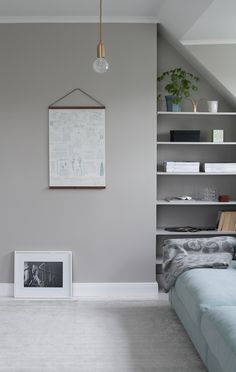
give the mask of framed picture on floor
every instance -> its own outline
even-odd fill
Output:
[[[29,298],[68,298],[72,297],[72,251],[15,251],[14,264],[14,297]]]

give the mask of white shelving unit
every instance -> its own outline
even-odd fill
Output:
[[[206,230],[185,233],[181,232],[171,232],[164,229],[173,226],[210,226],[214,227],[216,223],[218,210],[236,210],[236,173],[216,172],[218,173],[196,172],[187,173],[181,172],[164,172],[161,166],[163,161],[167,160],[171,161],[178,160],[180,161],[189,160],[188,155],[189,153],[191,161],[212,162],[220,162],[222,157],[222,162],[236,162],[236,117],[236,112],[219,112],[215,113],[203,112],[171,112],[159,111],[157,121],[157,139],[156,143],[157,155],[157,198],[156,202],[157,214],[157,227],[156,231],[157,243],[156,264],[160,266],[162,254],[160,250],[160,243],[169,236],[179,237],[236,235],[236,231],[228,231]],[[201,189],[212,184],[218,186],[221,194],[228,193],[231,197],[235,196],[235,200],[229,202],[207,201],[198,200],[194,201],[178,201],[170,202],[164,199],[167,197],[175,196],[176,187],[179,193],[187,194],[185,190],[191,190],[198,187]],[[200,129],[202,134],[202,142],[170,142],[168,138],[170,130],[179,129],[189,129]],[[227,142],[217,143],[208,141],[210,130],[216,128],[225,129],[227,136]],[[229,182],[229,176],[233,177]]]
[[[180,142],[156,141],[157,145],[163,145],[180,146],[190,146],[194,145],[201,146],[235,146],[236,144],[236,142],[218,142],[220,143],[212,142]]]
[[[202,205],[206,206],[210,206],[214,205],[219,206],[227,206],[236,205],[236,201],[225,202],[209,201],[203,201],[199,200],[193,201],[171,201],[171,202],[164,200],[157,200],[157,205],[174,206],[178,205],[183,206],[202,206]]]
[[[218,172],[213,173],[212,171],[211,173],[205,172],[169,172],[159,172],[158,170],[157,175],[164,176],[232,176],[236,175],[236,173]]]
[[[170,236],[168,235],[177,236],[192,236],[207,235],[211,236],[224,235],[236,235],[236,231],[229,231],[225,232],[214,230],[204,230],[197,232],[173,232],[167,231],[163,228],[157,228],[156,233],[159,236]]]
[[[179,116],[179,115],[183,116],[187,115],[202,116],[202,115],[207,116],[236,116],[236,112],[218,112],[214,113],[210,112],[183,112],[185,111],[179,112],[172,112],[162,111],[158,111],[157,114],[160,115],[175,115]]]

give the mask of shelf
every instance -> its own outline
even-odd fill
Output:
[[[183,112],[185,111],[177,112],[172,112],[162,111],[158,111],[157,114],[160,115],[192,115],[196,116],[200,115],[213,116],[232,116],[236,115],[236,112],[218,112],[214,113],[210,112]]]
[[[158,265],[162,265],[163,261],[163,257],[161,256],[162,257],[157,257],[156,260],[156,264]]]
[[[161,141],[157,141],[156,144],[159,145],[188,145],[186,146],[192,145],[196,145],[200,146],[204,145],[211,146],[219,146],[219,145],[223,146],[227,145],[234,146],[236,145],[236,142],[202,142],[175,142]]]
[[[157,172],[157,175],[164,176],[235,176],[236,174],[236,173],[225,173],[227,172],[220,173],[216,173],[198,172],[189,172],[185,173],[181,172]]]
[[[195,232],[173,232],[167,231],[162,228],[158,228],[156,231],[156,235],[159,236],[167,236],[171,235],[175,236],[180,235],[184,236],[187,235],[191,236],[196,235],[207,235],[211,236],[218,235],[236,235],[236,231],[222,231],[212,230],[208,231],[206,230]]]
[[[187,206],[199,206],[203,205],[207,206],[211,206],[211,205],[215,206],[236,205],[236,201],[225,202],[211,201],[202,201],[198,200],[194,201],[179,201],[169,202],[165,200],[157,200],[157,205],[176,206],[176,205]]]

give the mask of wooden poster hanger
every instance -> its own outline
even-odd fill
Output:
[[[93,97],[86,92],[79,88],[75,88],[60,98],[58,99],[48,106],[48,109],[105,109],[105,107],[103,104]],[[55,106],[55,104],[61,101],[75,92],[78,91],[80,92],[98,104],[98,106]]]

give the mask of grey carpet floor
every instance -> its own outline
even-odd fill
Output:
[[[151,302],[116,301],[112,302],[78,301],[37,301],[8,299],[0,301],[0,372],[7,372],[137,372],[189,372],[206,371],[188,337],[173,311],[165,301]]]

